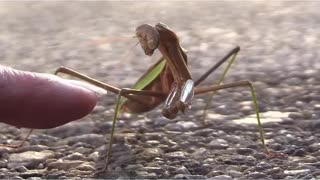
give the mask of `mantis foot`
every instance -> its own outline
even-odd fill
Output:
[[[288,154],[287,154],[280,152],[274,152],[268,151],[270,152],[266,153],[267,157],[272,158],[281,158],[288,157]]]

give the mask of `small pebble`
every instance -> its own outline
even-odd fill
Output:
[[[164,169],[163,169],[160,167],[145,167],[142,169],[150,173],[163,174],[164,173]]]
[[[225,174],[221,171],[219,170],[215,170],[210,172],[206,175],[209,177],[214,177],[219,176]]]
[[[165,154],[164,157],[171,161],[180,160],[186,159],[186,154],[184,152],[180,151],[175,151],[177,152],[173,152],[167,153]]]
[[[134,171],[138,169],[142,169],[145,167],[143,165],[139,164],[130,164],[126,166],[125,169],[129,171]]]
[[[92,133],[95,129],[95,123],[92,121],[73,121],[75,122],[71,122],[62,126],[56,127],[58,128],[48,129],[47,132],[48,134],[54,137],[65,138],[81,135],[79,134],[87,134]]]
[[[261,171],[268,169],[270,169],[272,167],[269,163],[263,162],[259,162],[256,166],[256,167],[259,171],[263,170]]]
[[[100,156],[99,157],[99,152],[96,151],[88,155],[89,160],[91,160],[95,162],[97,162],[99,160]]]
[[[77,167],[78,166],[83,163],[84,163],[84,161],[76,160],[72,161],[68,160],[60,160],[62,159],[55,161],[48,164],[47,167],[49,170],[52,169],[64,170],[66,171],[70,169],[71,168]]]
[[[231,176],[227,175],[220,175],[216,176],[209,178],[211,180],[232,180],[233,178]]]
[[[105,139],[106,139],[105,135],[95,134],[82,134],[84,135],[79,135],[66,138],[62,140],[59,144],[64,145],[72,145],[76,143],[80,142],[95,146],[96,147],[98,147],[104,144],[105,144]]]
[[[184,175],[186,179],[191,179],[189,180],[198,179],[207,179],[207,177],[202,175]]]
[[[15,176],[13,177],[12,178],[12,179],[17,180],[23,180],[23,178],[19,176]]]
[[[237,178],[242,176],[242,173],[238,171],[234,170],[230,170],[229,172],[228,170],[228,175],[229,175],[234,178]]]
[[[141,156],[145,158],[146,159],[152,159],[156,157],[161,157],[164,153],[162,149],[158,148],[146,148],[141,154]]]
[[[303,119],[303,114],[299,112],[289,112],[291,113],[287,116],[290,118],[295,120],[299,120]]]
[[[259,152],[253,155],[256,159],[260,160],[268,158],[266,157],[268,156],[264,153]]]
[[[312,118],[313,117],[313,113],[312,112],[307,110],[304,110],[300,113],[302,113],[303,119],[304,120],[308,120]]]
[[[304,156],[306,153],[304,149],[298,149],[294,151],[293,156]]]
[[[320,110],[320,104],[315,104],[314,106],[314,110]]]
[[[196,123],[189,121],[180,121],[176,123],[168,124],[166,127],[167,129],[173,131],[185,131],[193,129],[199,127]]]
[[[215,139],[211,141],[207,146],[211,149],[227,149],[229,146],[227,141],[223,139]]]
[[[73,150],[75,153],[83,154],[87,154],[93,151],[92,150],[91,148],[82,147],[78,147]]]
[[[139,179],[153,179],[157,178],[157,177],[156,173],[149,173],[146,171],[138,171],[136,172],[137,176],[136,178]]]
[[[39,151],[48,150],[49,148],[48,146],[40,145],[32,145],[30,146],[25,146],[20,148],[20,151]],[[55,139],[57,139],[56,137]]]
[[[6,159],[2,159],[4,160],[0,160],[0,168],[2,168],[6,167],[7,161]]]
[[[96,105],[92,111],[91,113],[99,113],[104,111],[105,109],[105,107],[100,105]]]
[[[192,153],[192,157],[193,156],[196,158],[203,157],[207,151],[207,149],[206,148],[202,148],[201,146],[201,148],[194,150],[196,151]]]
[[[34,151],[28,151],[20,153],[16,153],[10,154],[9,159],[8,157],[7,167],[11,169],[12,168],[20,166],[24,166],[28,168],[32,168],[36,167],[39,163],[44,162],[46,159],[51,158],[55,156],[53,152],[49,150],[46,150],[38,152]]]
[[[289,175],[294,175],[308,173],[310,172],[310,169],[300,169],[296,170],[284,170],[284,174]]]
[[[21,177],[26,179],[29,178],[27,179],[33,178],[31,179],[38,177],[38,178],[43,177],[43,175],[45,172],[45,170],[28,170],[30,171],[26,171],[19,174]]]
[[[254,109],[253,108],[252,106],[243,106],[243,108],[242,106],[240,110],[244,115],[248,115],[252,113]]]
[[[15,167],[11,169],[14,170],[18,172],[25,172],[29,170],[24,166],[17,166],[19,167]]]
[[[241,155],[245,155],[254,154],[256,151],[254,149],[248,148],[238,148],[237,151],[237,153]]]
[[[283,171],[284,170],[279,167],[275,167],[271,169],[268,169],[264,172],[268,175],[277,174],[283,172]]]
[[[83,163],[75,167],[77,170],[86,171],[93,171],[91,172],[95,171],[96,168],[95,168],[93,163],[86,162],[84,163]]]
[[[249,173],[248,175],[244,176],[249,179],[264,179],[268,176],[264,173],[262,172],[251,172],[253,173]]]
[[[188,169],[184,166],[181,166],[177,168],[176,169],[174,173],[177,174],[191,175],[191,174]]]
[[[78,152],[77,152],[70,154],[62,158],[65,160],[85,160],[86,158],[84,155]]]

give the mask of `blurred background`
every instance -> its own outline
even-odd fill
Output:
[[[181,40],[182,46],[189,51],[190,68],[195,77],[199,76],[206,68],[214,63],[236,45],[240,45],[242,49],[239,55],[239,59],[230,72],[230,76],[251,73],[267,72],[269,76],[276,70],[286,73],[294,71],[300,73],[307,69],[319,69],[319,59],[318,42],[320,33],[317,29],[320,19],[317,7],[318,2],[294,2],[260,1],[254,2],[248,1],[242,2],[232,1],[194,2],[190,1],[178,2],[158,2],[16,2],[0,2],[0,60],[1,64],[14,67],[19,69],[51,73],[59,66],[66,66],[115,85],[124,86],[131,85],[147,67],[155,61],[158,57],[150,58],[145,56],[139,46],[135,46],[137,39],[131,38],[134,34],[135,28],[143,23],[154,25],[159,22],[163,22],[176,31]],[[128,37],[126,38],[111,38],[109,37]]]
[[[264,178],[283,178],[298,172],[283,171],[287,169],[307,169],[307,173],[318,171],[318,163],[312,170],[302,164],[312,162],[308,158],[297,160],[291,160],[295,157],[313,153],[315,162],[319,156],[320,92],[320,41],[320,18],[318,2],[294,1],[212,1],[195,2],[191,1],[117,2],[0,2],[0,64],[23,70],[47,73],[53,73],[58,66],[66,66],[102,81],[120,87],[131,87],[146,69],[160,57],[158,52],[152,57],[145,56],[134,35],[136,27],[144,23],[154,25],[159,22],[163,22],[176,32],[183,47],[188,50],[189,66],[195,80],[238,44],[241,48],[236,63],[232,66],[226,78],[226,83],[241,80],[249,80],[255,83],[260,109],[263,114],[262,122],[267,122],[273,118],[277,120],[265,127],[269,147],[273,150],[279,150],[290,155],[289,159],[281,159],[277,161],[265,160],[271,164],[258,166],[266,169],[254,169],[260,161],[262,150],[255,125],[224,123],[228,120],[238,120],[254,113],[250,92],[247,88],[232,89],[232,93],[220,92],[215,96],[208,115],[209,125],[205,128],[200,123],[205,96],[195,102],[191,111],[177,121],[169,121],[162,117],[160,108],[146,115],[132,118],[128,115],[121,117],[117,124],[118,139],[137,136],[136,141],[124,141],[114,142],[118,145],[113,158],[119,164],[111,163],[116,167],[136,162],[148,167],[149,160],[143,160],[146,147],[158,147],[165,152],[165,156],[159,155],[161,163],[171,168],[177,165],[174,152],[178,152],[177,158],[185,152],[184,164],[192,174],[199,174],[205,177],[213,177],[215,172],[223,169],[223,174],[229,174],[224,166],[232,164],[237,168],[241,160],[247,168],[236,169],[245,175],[255,171],[271,170],[260,176],[252,175],[253,179]],[[63,155],[71,154],[75,151],[80,152],[87,156],[91,153],[96,156],[95,163],[100,159],[96,152],[105,153],[105,136],[110,130],[116,95],[110,93],[99,102],[92,114],[83,119],[51,130],[34,133],[29,140],[29,144],[44,144],[50,147],[57,147],[54,151],[59,158]],[[207,78],[206,84],[215,84],[223,67]],[[12,132],[6,128],[0,128],[4,132],[8,131],[8,139],[18,139],[22,136],[16,130]],[[178,169],[172,174],[157,175],[158,178],[172,178],[180,167],[180,161]],[[279,168],[278,161],[284,164],[278,176],[271,168]],[[70,146],[67,152],[56,144],[61,144]],[[242,146],[250,156],[240,151],[234,151]],[[88,151],[76,150],[78,148],[90,147]],[[133,159],[127,156],[128,151],[134,155]],[[159,134],[145,133],[140,135],[144,130]],[[125,135],[121,137],[120,131],[125,131]],[[173,163],[169,162],[172,155]],[[95,135],[86,137],[86,134]],[[195,166],[190,167],[193,161]]]
[[[230,82],[241,80],[251,80],[256,85],[258,97],[262,111],[274,110],[284,112],[295,106],[294,111],[310,110],[314,111],[315,100],[320,99],[318,93],[320,85],[319,80],[320,63],[319,58],[319,43],[320,33],[317,29],[320,22],[320,18],[317,7],[320,3],[314,2],[307,2],[247,1],[243,2],[229,1],[195,2],[189,1],[177,2],[111,2],[0,2],[0,60],[1,64],[23,70],[47,73],[53,73],[57,67],[62,66],[68,67],[107,83],[120,87],[131,87],[146,69],[161,56],[158,52],[152,57],[145,56],[134,35],[136,27],[144,23],[154,25],[159,22],[163,22],[176,32],[184,48],[188,50],[189,66],[195,80],[228,52],[237,45],[242,47],[237,60],[229,72],[225,81]],[[251,101],[251,94],[246,88],[241,89],[230,89],[236,96],[220,91],[215,99],[216,104],[212,105],[214,113],[243,115],[243,108],[244,114],[253,113],[252,108],[235,105],[234,101]],[[113,109],[115,98],[110,92],[102,102],[106,109]],[[224,68],[220,68],[211,75],[205,83],[210,85],[216,82]],[[310,117],[318,117],[318,113],[309,113]],[[201,105],[195,105],[194,109],[202,109]]]

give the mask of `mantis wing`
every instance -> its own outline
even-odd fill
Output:
[[[133,89],[140,90],[144,89],[144,88],[157,78],[159,75],[163,70],[166,64],[164,57],[161,57],[158,61],[157,63],[150,67],[148,71],[143,75],[142,76],[136,83],[133,87]]]
[[[164,69],[164,68],[166,64],[166,60],[162,56],[158,61],[157,63],[156,63],[148,69],[148,71],[140,77],[132,88],[132,89],[141,90],[142,90],[156,79]],[[121,104],[124,104],[128,99],[126,98],[125,97]]]

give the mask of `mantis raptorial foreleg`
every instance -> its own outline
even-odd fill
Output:
[[[106,83],[104,83],[95,79],[85,75],[81,73],[66,67],[59,67],[55,72],[55,74],[62,73],[67,74],[94,85],[98,87],[111,92],[118,95],[121,89],[119,88]],[[146,103],[142,99],[135,96],[133,96],[129,94],[123,94],[123,96],[127,98],[143,104]],[[149,91],[143,91],[142,95],[143,94],[149,94],[156,97],[162,96],[165,94],[161,92]],[[140,90],[139,92],[141,93]],[[133,88],[132,90],[134,90]]]

